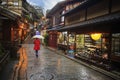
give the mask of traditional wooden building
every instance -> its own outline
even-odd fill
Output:
[[[47,14],[47,18],[49,19],[48,26],[49,40],[49,46],[55,48],[62,48],[62,49],[66,48],[66,44],[62,44],[64,43],[60,41],[58,37],[59,36],[61,35],[64,36],[61,34],[63,34],[65,33],[57,32],[57,28],[58,29],[64,26],[64,16],[60,16],[62,15],[66,12],[72,10],[70,9],[74,8],[80,4],[80,2],[85,1],[83,0],[64,0],[66,1],[62,1],[56,4]]]
[[[65,16],[65,26],[57,31],[61,32],[65,31],[69,34],[66,35],[68,36],[66,40],[68,46],[72,44],[74,44],[74,56],[83,60],[88,61],[98,66],[100,66],[106,69],[110,69],[112,64],[112,68],[119,70],[120,64],[120,30],[118,29],[120,25],[120,1],[118,0],[84,0],[80,5],[73,9],[65,13],[63,16]]]
[[[20,32],[19,26],[20,26],[21,19],[22,9],[22,1],[15,0],[15,1],[2,0],[1,5],[0,3],[1,11],[0,15],[2,15],[0,17],[4,17],[5,18],[1,18],[1,22],[2,22],[1,26],[3,33],[1,33],[2,35],[1,36],[1,40],[5,42],[10,42],[19,41],[21,37],[19,36]]]
[[[29,31],[29,26],[28,22],[29,22],[33,23],[31,22],[35,21],[36,17],[38,20],[38,18],[37,14],[34,13],[36,13],[34,8],[28,4],[26,0],[1,0],[0,7],[0,41],[2,45],[3,45],[6,50],[10,50],[10,54],[11,52],[12,56],[16,56],[17,48],[18,48],[18,44],[19,44],[24,41],[28,34],[30,30]],[[30,12],[33,11],[32,13]]]
[[[47,27],[47,31],[49,35],[49,39],[48,42],[49,40],[48,45],[49,46],[53,48],[57,48],[57,40],[58,32],[55,30],[58,28],[62,25],[63,21],[62,23],[61,17],[62,13],[64,10],[65,1],[62,1],[58,3],[47,13],[48,22]]]

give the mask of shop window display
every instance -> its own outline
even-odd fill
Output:
[[[112,34],[112,39],[111,43],[112,41],[111,49],[111,53],[110,58],[112,65],[113,69],[117,70],[115,71],[120,71],[120,33],[116,33]]]
[[[115,33],[117,34],[112,34],[112,54],[116,56],[120,56],[120,33]]]
[[[100,38],[95,40],[92,39],[91,34],[85,34],[77,35],[76,38],[76,56],[80,56],[78,57],[83,58],[90,61],[94,63],[97,63],[95,62],[102,64],[106,63],[106,62],[108,58],[108,52],[109,38],[105,36],[109,36],[109,34],[103,34],[105,33],[101,34]]]
[[[68,41],[67,32],[62,32],[58,34],[60,35],[59,36],[57,41],[58,47],[58,49],[65,51],[67,50],[67,43]]]
[[[74,45],[75,41],[75,34],[74,33],[70,33],[69,36],[69,45]]]
[[[67,45],[67,32],[63,32],[59,34],[58,40],[58,44]]]
[[[67,52],[69,56],[74,57],[75,49],[75,33],[70,33],[69,36],[68,40],[69,38],[69,45],[68,52]]]
[[[77,56],[82,55],[83,55],[84,49],[84,34],[80,34],[82,35],[76,35],[76,52],[77,54],[75,55],[79,55]]]

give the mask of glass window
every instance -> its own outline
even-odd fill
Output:
[[[120,33],[115,33],[117,34],[112,34],[112,54],[114,54],[116,56],[120,56]]]
[[[84,48],[84,35],[82,34],[80,35],[76,35],[76,48],[80,48],[78,49],[83,48]]]
[[[84,55],[85,57],[85,55],[89,57],[93,55],[96,56],[98,56],[102,58],[108,59],[108,52],[109,40],[109,36],[108,38],[109,34],[106,34],[102,33],[102,37],[101,35],[100,39],[94,40],[91,38],[91,34],[86,34],[76,35],[76,50],[79,55]]]
[[[60,44],[67,45],[67,32],[61,32],[58,37],[58,44]]]

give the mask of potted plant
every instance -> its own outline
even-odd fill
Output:
[[[49,35],[47,34],[45,34],[44,37],[44,42],[45,46],[48,46]]]

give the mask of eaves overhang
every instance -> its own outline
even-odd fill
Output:
[[[80,5],[68,11],[61,15],[63,16],[74,13],[77,11],[85,9],[101,1],[102,0],[86,0],[82,1]]]
[[[1,15],[13,20],[17,19],[18,15],[20,18],[20,15],[16,13],[6,9],[1,7],[0,5],[0,13]]]
[[[62,2],[58,2],[47,14],[47,15],[51,15],[55,12],[60,9],[65,5],[66,1],[60,1]]]
[[[89,28],[91,24],[93,27],[95,25],[106,24],[104,25],[109,24],[114,24],[118,25],[115,23],[120,23],[120,15],[119,17],[120,13],[119,11],[118,13],[114,13],[109,15],[106,15],[99,17],[89,20],[81,22],[76,24],[65,26],[62,28],[58,29],[58,31],[69,31],[75,29],[75,30],[85,28]],[[95,26],[96,28],[101,26]],[[107,29],[107,26],[106,27]],[[108,27],[109,29],[109,26]]]
[[[46,30],[48,31],[56,31],[64,26],[62,25],[57,25],[49,29]]]

